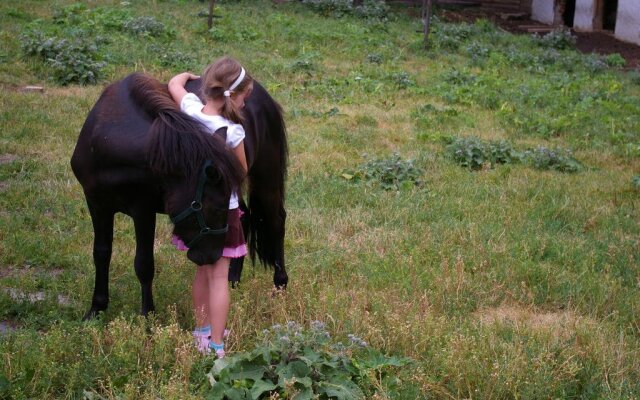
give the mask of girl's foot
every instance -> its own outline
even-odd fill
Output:
[[[219,358],[223,358],[225,357],[224,344],[225,343],[217,344],[212,341],[209,341],[209,343],[210,351],[214,351],[218,359]]]
[[[210,327],[208,326],[203,328],[197,328],[192,332],[195,344],[197,349],[201,354],[208,355],[211,350],[209,346],[210,338]]]

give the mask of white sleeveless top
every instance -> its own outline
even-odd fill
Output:
[[[212,134],[222,127],[227,127],[226,145],[233,150],[244,140],[245,136],[244,128],[239,124],[234,123],[221,116],[213,116],[202,113],[204,105],[201,101],[198,96],[192,93],[188,93],[183,98],[180,105],[181,110],[190,116],[194,118],[206,126]],[[229,209],[234,209],[239,207],[238,197],[236,191],[233,191],[230,198]]]

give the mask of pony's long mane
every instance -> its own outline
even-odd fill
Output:
[[[184,176],[188,181],[197,176],[206,160],[212,160],[214,168],[218,170],[219,175],[228,188],[239,188],[242,180],[242,169],[237,159],[226,147],[224,140],[207,132],[206,127],[196,120],[180,111],[169,94],[167,88],[154,78],[141,74],[134,74],[131,78],[130,90],[133,99],[153,120],[149,132],[149,139],[147,145],[147,160],[152,171],[159,176]]]

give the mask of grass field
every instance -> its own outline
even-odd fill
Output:
[[[165,81],[182,70],[198,71],[223,53],[238,58],[284,107],[290,146],[287,209],[286,261],[291,282],[285,294],[271,295],[271,271],[248,267],[239,289],[232,291],[230,353],[252,350],[260,333],[274,324],[324,322],[332,337],[344,341],[352,333],[383,353],[410,358],[413,362],[366,392],[373,398],[445,398],[504,399],[594,398],[623,399],[640,398],[640,71],[624,71],[618,58],[578,54],[562,34],[543,39],[507,34],[486,21],[459,25],[435,20],[431,48],[423,50],[420,20],[394,8],[383,21],[372,15],[341,15],[298,2],[275,5],[270,1],[218,1],[214,29],[207,30],[204,3],[182,0],[69,2],[63,1],[12,0],[0,2],[0,324],[0,399],[50,398],[200,398],[212,360],[202,358],[191,345],[190,283],[195,269],[184,255],[171,247],[169,218],[160,216],[156,236],[156,314],[147,320],[137,316],[141,293],[133,270],[134,236],[130,219],[117,215],[110,283],[112,302],[100,321],[80,322],[93,292],[92,230],[82,191],[68,164],[81,124],[105,85],[137,70]],[[20,91],[26,85],[44,85],[44,93]]]

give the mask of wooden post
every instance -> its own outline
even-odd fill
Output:
[[[212,28],[213,18],[213,11],[215,4],[215,0],[209,0],[209,5],[208,24],[208,29],[210,29]]]
[[[428,48],[429,45],[428,38],[430,30],[430,22],[432,11],[433,0],[422,0],[421,18],[423,23],[424,41],[424,48]]]

